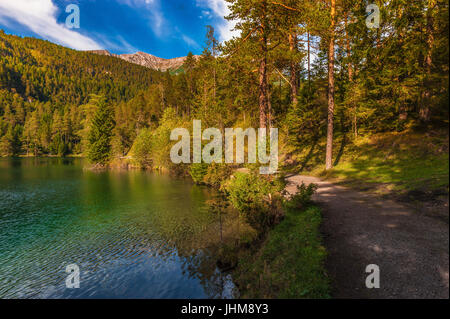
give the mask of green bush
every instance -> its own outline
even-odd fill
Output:
[[[195,163],[191,165],[190,164],[189,173],[196,184],[205,184],[213,187],[218,189],[221,188],[222,184],[229,179],[232,174],[233,170],[229,165],[223,164],[213,163],[209,164],[203,163]]]
[[[297,193],[291,197],[287,204],[290,207],[298,209],[303,209],[310,205],[312,201],[312,197],[315,193],[317,190],[318,186],[315,184],[311,184],[307,186],[303,183],[299,186],[297,186]]]
[[[241,212],[250,211],[255,205],[259,205],[263,203],[264,198],[268,196],[270,192],[270,184],[265,180],[259,177],[255,174],[236,173],[232,178],[226,189],[229,194],[230,200],[235,208]]]
[[[207,172],[203,179],[203,180],[206,184],[211,186],[215,188],[220,188],[223,183],[227,180],[229,179],[232,174],[233,170],[230,166],[231,165],[223,164],[212,163],[208,168]]]
[[[150,129],[146,128],[141,131],[134,142],[133,151],[133,157],[136,162],[139,166],[143,168],[152,167],[152,141],[153,135]]]
[[[136,164],[143,168],[166,169],[178,174],[183,173],[184,172],[178,172],[185,169],[185,165],[177,165],[173,164],[170,158],[170,151],[175,142],[170,140],[171,131],[175,128],[184,126],[180,118],[178,118],[175,110],[171,108],[167,108],[164,112],[160,124],[156,130],[152,131],[148,128],[145,128],[140,131],[132,147],[131,154]]]
[[[195,163],[190,166],[189,173],[191,176],[195,184],[203,184],[204,182],[204,177],[206,176],[208,169],[208,164],[202,163]]]
[[[162,169],[163,168],[171,170],[175,166],[172,162],[170,158],[170,151],[175,142],[170,140],[170,136],[173,129],[184,126],[180,119],[177,116],[175,109],[171,108],[165,109],[159,126],[154,132],[152,143],[152,148],[154,151],[152,155],[153,163],[154,168]]]
[[[229,198],[232,204],[240,213],[252,227],[256,229],[260,234],[264,234],[269,229],[280,222],[284,215],[282,206],[283,200],[280,192],[279,185],[258,174],[253,174],[237,173],[232,178],[225,188],[229,195]]]

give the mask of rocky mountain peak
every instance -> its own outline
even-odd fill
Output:
[[[95,50],[90,52],[101,55],[113,56],[135,64],[141,65],[153,69],[163,71],[171,70],[175,70],[179,68],[185,63],[186,57],[181,57],[170,59],[166,59],[160,58],[150,54],[140,51],[133,54],[123,54],[119,55],[113,54],[106,50]],[[198,58],[198,55],[193,57]]]

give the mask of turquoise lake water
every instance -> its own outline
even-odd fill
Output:
[[[194,185],[187,179],[179,179],[142,171],[115,171],[95,172],[83,170],[84,163],[82,159],[29,158],[25,159],[8,159],[0,159],[0,298],[233,298],[237,293],[230,274],[219,269],[215,253],[222,240],[221,232],[233,233],[233,223],[228,223],[210,212],[206,203],[216,195],[207,188]],[[74,263],[80,268],[80,289],[70,289],[66,287],[66,266]]]

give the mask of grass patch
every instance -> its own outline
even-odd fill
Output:
[[[383,133],[359,138],[355,140],[349,137],[338,136],[335,141],[334,170],[324,172],[325,146],[325,141],[320,141],[315,147],[313,152],[307,149],[296,155],[296,161],[302,164],[290,168],[290,171],[317,176],[343,183],[361,189],[376,189],[382,191],[407,191],[418,190],[425,191],[446,190],[448,194],[449,178],[449,145],[448,132],[444,131],[426,132],[417,132],[408,131],[399,133]]]
[[[247,251],[244,256],[240,256],[238,267],[235,271],[235,279],[238,284],[242,299],[243,298],[329,298],[329,285],[324,266],[326,251],[322,244],[319,229],[322,220],[320,208],[311,206],[302,211],[291,208],[287,210],[285,219],[270,232],[262,247],[255,251]]]

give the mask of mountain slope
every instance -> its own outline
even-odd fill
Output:
[[[131,99],[139,92],[147,89],[151,84],[159,82],[161,76],[159,72],[137,65],[131,64],[122,60],[90,53],[73,50],[54,44],[50,42],[32,38],[24,38],[6,34],[0,31],[0,103],[0,115],[3,106],[9,104],[4,99],[11,100],[16,93],[26,101],[50,102],[54,105],[78,105],[87,103],[91,94],[99,94],[116,101],[126,101]]]
[[[187,77],[181,65],[185,58],[170,60],[159,59],[143,53],[121,57],[105,51],[90,52],[73,50],[39,39],[9,35],[0,30],[0,156],[33,155],[53,155],[84,154],[89,144],[90,124],[96,111],[104,99],[113,108],[115,115],[115,129],[112,143],[115,154],[122,156],[128,153],[138,133],[145,128],[155,128],[165,110],[178,110],[183,113],[192,105],[188,95],[194,93],[188,90]],[[153,69],[167,69],[172,68],[168,74]],[[178,72],[180,76],[171,76]]]

